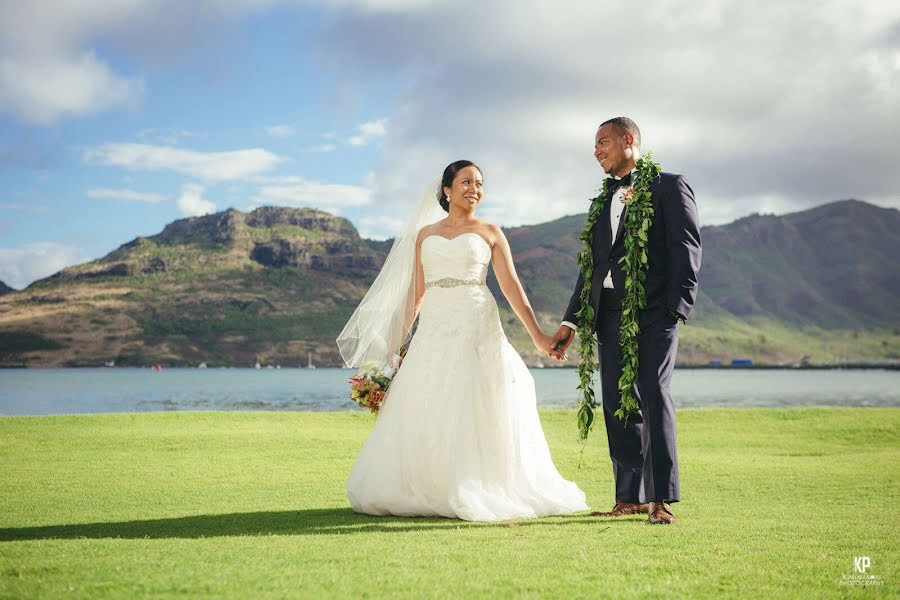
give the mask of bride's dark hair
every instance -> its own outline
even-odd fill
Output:
[[[470,166],[476,168],[483,175],[483,173],[479,166],[468,160],[459,160],[450,164],[445,168],[438,191],[437,198],[440,205],[445,211],[449,213],[449,203],[446,195],[444,192],[444,187],[451,187],[454,180],[459,171]]]

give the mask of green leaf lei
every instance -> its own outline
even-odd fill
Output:
[[[648,261],[647,248],[648,233],[654,213],[651,200],[650,184],[659,178],[660,166],[651,160],[652,153],[637,159],[632,178],[632,191],[624,217],[624,237],[625,255],[619,260],[625,271],[625,287],[622,303],[620,338],[622,354],[622,374],[618,382],[621,404],[615,415],[624,422],[639,409],[634,392],[634,385],[638,370],[638,314],[646,305],[644,283]],[[594,410],[597,406],[593,385],[593,375],[597,368],[595,357],[596,335],[594,330],[595,314],[590,300],[593,266],[592,229],[602,213],[608,196],[607,181],[604,181],[600,194],[591,200],[585,227],[579,236],[585,247],[578,255],[578,262],[584,282],[580,297],[581,307],[577,313],[580,342],[579,387],[581,393],[577,413],[579,432],[582,440],[586,440],[594,421]]]

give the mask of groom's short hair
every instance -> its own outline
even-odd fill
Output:
[[[628,117],[615,117],[604,122],[599,126],[602,127],[607,124],[611,124],[618,128],[623,135],[626,133],[631,133],[634,139],[634,144],[639,150],[641,146],[641,133],[636,123]]]

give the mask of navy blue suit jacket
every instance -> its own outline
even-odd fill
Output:
[[[697,210],[693,190],[682,175],[661,172],[659,179],[650,185],[651,197],[654,213],[648,235],[648,264],[644,284],[647,303],[639,315],[639,326],[643,328],[667,315],[670,309],[688,319],[696,298],[702,251]],[[591,301],[595,310],[595,330],[602,311],[602,281],[610,270],[615,292],[621,299],[624,288],[624,265],[618,263],[625,251],[623,240],[625,212],[620,220],[618,234],[613,244],[610,228],[610,200],[608,200],[592,231],[592,247],[594,267],[591,285]],[[578,325],[576,314],[580,309],[580,297],[584,281],[580,274],[563,319]]]

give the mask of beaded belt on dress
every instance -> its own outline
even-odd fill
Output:
[[[460,279],[448,277],[428,282],[425,285],[426,289],[433,287],[449,288],[461,286],[484,285],[484,282],[478,279]]]

